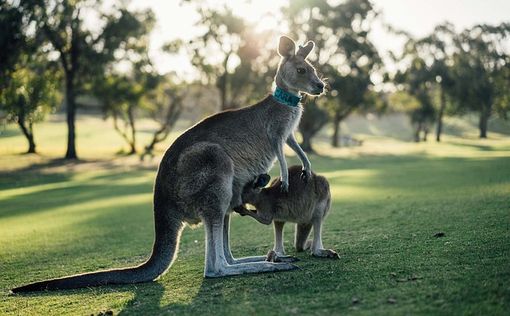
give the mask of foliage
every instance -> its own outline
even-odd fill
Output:
[[[493,83],[495,87],[494,112],[500,117],[506,120],[508,120],[510,113],[510,94],[509,90],[510,82],[510,63],[507,62],[495,75],[494,78]]]
[[[77,158],[75,138],[76,96],[84,92],[93,79],[104,72],[106,67],[110,65],[117,59],[117,49],[124,48],[129,51],[133,43],[136,47],[137,39],[143,35],[146,29],[142,26],[146,23],[151,23],[153,16],[150,11],[140,12],[131,12],[123,5],[107,12],[102,10],[100,1],[83,0],[73,1],[23,1],[19,2],[19,9],[24,15],[34,17],[36,32],[41,31],[47,41],[58,55],[64,74],[65,81],[64,85],[68,128],[67,148],[65,157],[72,160]],[[98,20],[93,31],[91,26],[86,24],[84,20],[84,16],[92,16]],[[22,32],[29,31],[22,28]],[[101,26],[96,30],[97,25]]]
[[[304,151],[310,153],[314,152],[312,145],[312,137],[316,135],[328,121],[328,113],[317,105],[318,102],[312,101],[310,102],[305,102],[305,109],[298,127],[303,139],[302,138],[301,146]]]
[[[248,105],[268,92],[267,86],[271,83],[272,66],[276,67],[275,58],[277,54],[267,54],[274,51],[273,43],[266,40],[273,37],[272,31],[257,31],[255,26],[250,24],[234,14],[229,7],[213,7],[201,0],[193,1],[186,1],[196,9],[200,16],[197,26],[204,29],[203,33],[186,42],[179,40],[167,44],[165,48],[168,52],[175,52],[181,50],[185,50],[190,58],[193,67],[199,72],[202,83],[213,85],[217,88],[220,96],[220,106],[222,110],[232,108],[236,108]]]
[[[112,74],[105,78],[98,81],[94,89],[95,95],[101,99],[105,116],[113,119],[114,128],[129,145],[128,155],[137,153],[136,134],[136,119],[140,114],[142,106],[142,98],[156,88],[161,79],[160,76],[151,72],[145,72],[143,67],[135,65],[131,74]],[[122,126],[119,125],[119,120],[122,121]]]
[[[33,128],[34,123],[42,121],[47,113],[55,109],[59,101],[59,84],[61,77],[54,63],[49,63],[46,59],[45,54],[41,52],[37,52],[31,55],[24,54],[18,58],[18,62],[10,72],[10,77],[3,89],[0,90],[0,109],[6,117],[7,122],[17,123],[28,141],[28,148],[27,153],[36,153],[36,146]]]
[[[505,44],[510,34],[510,24],[503,23],[496,26],[486,25],[486,24],[474,26],[473,28],[464,30],[459,36],[456,45],[458,51],[454,56],[454,62],[453,77],[455,84],[453,92],[456,98],[457,106],[470,111],[476,111],[480,114],[479,126],[481,138],[487,138],[488,121],[493,112],[506,113],[509,106],[505,103],[510,93],[509,88],[508,71],[510,60],[510,56]]]
[[[377,14],[369,0],[350,0],[345,2],[305,1],[292,1],[284,13],[289,21],[291,31],[298,37],[302,39],[313,40],[317,47],[315,57],[311,59],[316,63],[319,70],[328,81],[331,92],[321,99],[320,104],[329,110],[333,119],[334,131],[332,139],[332,146],[338,147],[340,122],[346,118],[354,111],[362,107],[373,106],[368,103],[366,98],[368,90],[373,84],[370,76],[379,69],[382,62],[376,49],[368,37],[371,30],[371,25]]]
[[[144,147],[144,151],[141,155],[141,161],[147,156],[154,157],[154,149],[157,144],[167,139],[184,109],[184,105],[186,96],[192,93],[190,87],[186,90],[184,86],[178,86],[169,74],[164,79],[160,81],[159,86],[144,96],[145,110],[150,118],[158,123],[158,127],[153,133],[151,141]]]
[[[436,86],[439,91],[439,105],[435,106],[436,112],[436,141],[440,141],[442,131],[443,119],[444,113],[451,113],[453,110],[447,108],[447,104],[452,104],[452,101],[448,102],[447,98],[451,100],[453,97],[454,82],[452,75],[453,55],[455,51],[454,43],[456,35],[453,25],[449,23],[445,23],[436,26],[431,34],[424,38],[417,41],[412,45],[415,53],[425,59],[429,65],[430,78],[429,79],[430,84]]]
[[[7,2],[0,3],[0,28],[3,32],[0,32],[0,47],[3,47],[0,51],[0,90],[4,88],[8,83],[17,62],[21,54],[25,50],[29,40],[22,30],[27,27],[27,23],[24,19],[22,11],[18,8],[11,5]]]
[[[410,63],[405,71],[399,72],[395,75],[395,81],[405,88],[404,89],[418,101],[419,106],[408,110],[411,121],[415,126],[415,141],[420,142],[420,135],[423,131],[423,137],[425,141],[428,133],[430,124],[434,122],[436,113],[432,102],[431,89],[432,84],[431,81],[436,80],[425,60],[421,57],[415,54],[414,48],[410,53],[404,55],[404,58],[408,57],[408,54],[411,54],[411,59]]]

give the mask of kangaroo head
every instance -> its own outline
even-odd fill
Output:
[[[299,47],[296,53],[296,44],[290,37],[282,36],[279,41],[278,54],[282,57],[275,77],[275,82],[277,86],[290,92],[297,94],[301,92],[311,95],[320,95],[324,89],[324,83],[318,76],[315,69],[306,59],[306,58],[313,49],[315,45],[311,40],[304,45]]]
[[[271,178],[268,174],[260,174],[252,181],[247,183],[243,188],[242,199],[243,203],[251,203],[249,204],[257,203],[259,194],[262,190],[269,182]]]

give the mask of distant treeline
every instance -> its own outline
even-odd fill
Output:
[[[176,73],[158,74],[148,54],[151,32],[156,22],[154,13],[149,10],[129,10],[126,1],[114,1],[113,7],[104,7],[102,1],[8,0],[0,3],[0,116],[4,121],[18,124],[29,143],[28,153],[36,152],[33,125],[64,103],[68,130],[66,158],[77,159],[75,122],[80,99],[96,99],[105,116],[112,118],[114,128],[129,145],[129,154],[152,155],[155,145],[167,137],[188,104],[199,107],[217,103],[222,110],[249,105],[269,92],[278,61],[275,46],[279,31],[264,29],[237,16],[227,7],[219,7],[200,0],[182,1],[181,5],[193,7],[200,16],[197,27],[204,32],[190,40],[176,40],[163,46],[161,50],[170,55],[186,54],[197,74],[195,80],[190,82],[180,79]],[[509,44],[510,24],[477,25],[459,32],[448,22],[437,26],[431,34],[422,38],[414,38],[404,32],[388,27],[396,36],[406,37],[406,43],[401,52],[393,52],[391,63],[398,70],[389,72],[380,53],[369,38],[374,22],[383,12],[377,12],[369,0],[350,0],[337,3],[325,1],[292,1],[277,14],[280,24],[290,30],[288,35],[300,41],[313,40],[318,48],[310,58],[327,82],[328,93],[319,99],[305,98],[305,111],[299,128],[304,149],[311,152],[313,136],[329,121],[333,124],[332,146],[340,146],[340,123],[354,112],[369,112],[402,111],[408,113],[413,126],[416,142],[425,139],[434,126],[436,140],[440,142],[443,116],[476,112],[479,116],[480,138],[487,138],[489,117],[496,115],[506,119],[510,110],[510,71]],[[151,141],[140,150],[137,141],[136,119],[147,116],[159,123]]]

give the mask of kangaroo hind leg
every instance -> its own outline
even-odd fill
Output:
[[[224,218],[223,229],[223,241],[225,257],[227,261],[230,265],[242,263],[255,262],[260,262],[266,260],[266,256],[253,256],[235,259],[233,256],[230,247],[230,214],[226,214]]]
[[[204,273],[205,277],[218,277],[238,275],[252,273],[273,272],[298,269],[297,267],[289,263],[254,262],[241,263],[237,264],[229,264],[226,259],[224,249],[223,236],[223,216],[215,219],[211,217],[203,219],[206,233],[206,256]]]
[[[204,273],[205,277],[220,277],[224,276],[295,269],[295,266],[288,264],[278,264],[266,262],[252,262],[236,264],[228,264],[227,257],[231,257],[228,242],[228,220],[230,216],[226,216],[233,196],[234,170],[232,160],[219,145],[208,143],[197,143],[189,148],[179,160],[178,165],[181,180],[177,188],[179,196],[190,207],[197,211],[204,224],[206,236],[206,253]]]
[[[311,224],[305,223],[307,224],[296,224],[295,235],[295,239],[294,244],[297,252],[301,252],[308,248],[310,248],[311,241],[307,241],[307,239],[310,233],[312,228],[312,224]]]
[[[322,219],[316,219],[313,224],[313,228],[314,234],[312,243],[311,248],[311,252],[313,256],[317,257],[326,258],[339,259],[340,257],[334,250],[330,249],[324,249],[322,242]]]

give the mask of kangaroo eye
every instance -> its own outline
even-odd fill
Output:
[[[299,67],[301,68],[297,68],[297,73],[300,74],[304,74],[306,71],[306,69],[304,68]]]

